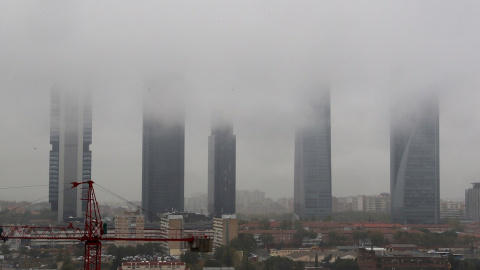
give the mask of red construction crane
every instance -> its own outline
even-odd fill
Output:
[[[83,184],[88,184],[88,189],[87,198],[81,198],[87,201],[87,208],[85,214],[85,222],[84,229],[76,228],[71,224],[67,227],[50,227],[20,226],[3,226],[0,230],[0,236],[3,241],[10,239],[34,239],[57,240],[77,240],[85,243],[84,258],[84,270],[101,270],[101,259],[102,241],[177,241],[188,242],[191,251],[208,252],[212,251],[212,239],[204,235],[197,235],[189,234],[185,237],[173,238],[168,238],[163,235],[138,238],[128,238],[107,236],[105,233],[106,227],[102,221],[93,186],[94,181],[87,181],[85,182],[72,182],[72,189]]]

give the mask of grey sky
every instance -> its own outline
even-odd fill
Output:
[[[389,192],[389,107],[391,94],[437,89],[441,92],[440,125],[441,198],[461,199],[471,182],[479,181],[480,93],[480,30],[480,2],[474,1],[163,1],[0,1],[0,187],[48,184],[49,118],[49,90],[54,85],[70,89],[93,90],[93,178],[97,183],[130,200],[141,200],[141,149],[142,93],[155,81],[166,89],[170,78],[180,81],[186,92],[186,139],[185,184],[186,196],[207,190],[207,148],[212,105],[226,103],[232,112],[237,143],[237,189],[261,189],[270,197],[293,196],[293,165],[294,115],[299,97],[328,83],[331,87],[333,196]],[[0,200],[33,200],[49,195],[47,186],[27,189],[0,190]],[[110,201],[115,199],[97,190],[99,200]]]

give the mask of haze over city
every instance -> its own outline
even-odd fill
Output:
[[[92,178],[98,184],[130,200],[141,200],[142,130],[142,105],[144,92],[151,90],[165,92],[164,99],[170,99],[172,91],[182,91],[185,99],[185,196],[207,191],[207,150],[212,110],[218,106],[233,117],[237,154],[237,189],[260,189],[272,198],[293,197],[293,175],[295,116],[310,92],[329,86],[331,93],[332,182],[334,196],[390,192],[390,104],[392,97],[407,96],[419,91],[440,91],[440,190],[442,199],[463,199],[465,189],[478,180],[480,155],[480,112],[478,108],[480,79],[480,36],[478,32],[480,3],[471,1],[454,2],[440,1],[404,2],[400,1],[334,2],[301,1],[183,2],[168,1],[114,2],[49,1],[45,2],[0,1],[0,127],[0,187],[39,186],[30,188],[0,190],[1,200],[36,200],[48,195],[48,167],[50,118],[50,90],[54,87],[77,91],[90,90],[93,94]],[[98,190],[99,201],[111,201],[116,199]]]

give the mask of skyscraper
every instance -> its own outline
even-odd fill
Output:
[[[71,182],[81,182],[91,180],[91,160],[92,154],[90,150],[90,146],[92,142],[92,102],[90,93],[78,93],[66,91],[62,91],[58,89],[52,89],[51,94],[51,101],[50,142],[51,146],[49,166],[49,201],[51,204],[51,210],[58,213],[58,222],[63,221],[70,217],[80,217],[83,211],[86,207],[86,201],[81,201],[82,192],[86,193],[87,189],[78,188],[74,189],[71,188]]]
[[[391,191],[392,222],[403,224],[437,224],[440,218],[439,173],[439,107],[437,94],[416,94],[407,98],[397,99],[392,107],[390,155],[391,169],[390,187]]]
[[[185,133],[185,124],[183,106],[166,94],[149,91],[145,96],[143,118],[143,133],[142,174],[142,207],[147,220],[151,222],[159,219],[158,215],[164,213],[170,213],[184,210],[184,155]]]
[[[331,136],[330,113],[330,98],[329,91],[319,91],[312,94],[302,107],[304,110],[300,113],[297,130],[295,136],[294,180],[294,211],[299,217],[318,220],[322,220],[332,213],[332,195],[331,172]]]
[[[220,217],[225,214],[235,214],[236,180],[236,137],[233,133],[233,126],[231,122],[222,118],[217,116],[212,122],[211,136],[209,136],[208,153],[208,209],[209,215],[216,217]]]

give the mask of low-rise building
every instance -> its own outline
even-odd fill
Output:
[[[358,249],[357,263],[359,267],[359,270],[420,270],[447,270],[451,268],[447,257],[432,256],[427,254],[418,253],[402,254],[391,254],[377,255],[374,250],[371,250],[363,248]]]
[[[139,210],[131,212],[125,211],[123,215],[116,215],[114,223],[115,225],[115,234],[116,238],[145,238],[145,216],[141,214]],[[140,242],[134,241],[118,241],[114,241],[116,246],[120,246],[135,245]]]
[[[177,215],[171,214],[161,218],[161,228],[162,232],[166,238],[174,238],[176,239],[183,238],[184,222],[183,215]],[[186,243],[179,241],[163,241],[161,243],[162,247],[166,249],[169,255],[181,255],[181,249],[185,248]]]
[[[222,245],[228,245],[230,241],[238,237],[238,221],[235,215],[222,215],[222,218],[213,218],[213,247],[218,247]]]

